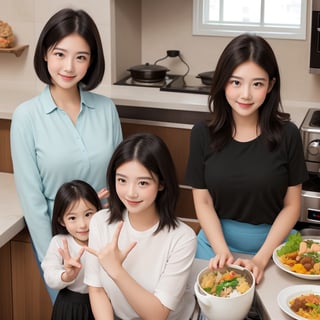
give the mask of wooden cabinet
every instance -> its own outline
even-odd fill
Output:
[[[43,281],[33,253],[32,247],[27,229],[24,229],[13,239],[4,246],[0,248],[0,297],[1,301],[0,306],[0,319],[7,320],[28,320],[32,319],[47,320],[51,319],[52,304]]]
[[[15,237],[11,242],[11,254],[12,276],[12,288],[13,320],[28,320],[33,319],[50,320],[52,307],[51,301],[39,271],[36,260],[34,256],[32,247],[28,233],[26,229],[25,229]],[[8,318],[0,318],[3,319],[10,319]]]
[[[30,239],[26,228],[7,244],[0,248],[0,297],[1,301],[0,306],[0,319],[11,320],[24,320],[37,319],[46,320],[51,318],[51,311],[52,307],[50,298],[48,294],[35,259]],[[12,173],[13,171],[10,148],[10,130],[11,120],[0,119],[0,144],[1,148],[0,157],[0,171],[5,172]]]
[[[11,253],[10,242],[0,248],[0,300],[1,298],[0,307],[0,319],[7,320],[11,320],[13,316],[12,293],[11,278],[12,280],[11,265]]]
[[[13,167],[11,158],[10,143],[10,129],[11,121],[9,120],[4,119],[0,119],[0,144],[1,148],[0,157],[0,172],[12,173],[13,171]]]

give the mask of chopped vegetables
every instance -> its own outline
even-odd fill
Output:
[[[216,295],[220,296],[223,289],[226,288],[230,287],[235,288],[238,284],[238,280],[236,279],[232,279],[234,280],[227,280],[221,283],[216,286]]]
[[[200,281],[200,285],[202,289],[203,289],[208,293],[216,296],[223,297],[229,297],[232,295],[239,295],[247,291],[250,287],[250,286],[246,278],[242,275],[234,271],[210,271],[203,276]]]

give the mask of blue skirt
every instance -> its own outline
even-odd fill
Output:
[[[263,244],[269,232],[271,225],[267,224],[254,225],[252,224],[240,222],[234,220],[220,219],[222,228],[226,242],[231,252],[241,253],[254,255],[260,248]],[[196,258],[209,260],[211,258],[215,256],[215,254],[206,237],[202,229],[201,229],[197,237],[197,247]]]

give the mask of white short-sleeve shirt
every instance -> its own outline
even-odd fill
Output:
[[[130,243],[137,241],[137,244],[127,257],[123,264],[128,273],[142,286],[147,290],[151,292],[168,308],[172,310],[168,319],[185,320],[189,319],[194,307],[194,297],[192,288],[187,288],[187,282],[191,269],[192,263],[194,259],[196,247],[196,236],[193,230],[188,226],[180,221],[178,228],[169,230],[165,228],[156,234],[153,234],[156,229],[158,224],[145,231],[137,231],[131,225],[126,212],[124,215],[124,222],[119,239],[119,249],[126,249]],[[93,255],[88,254],[86,258],[85,277],[84,282],[90,286],[104,288],[112,304],[115,314],[122,319],[139,319],[139,317],[129,304],[120,290],[100,265],[98,259]],[[109,215],[109,210],[101,210],[92,217],[90,224],[89,246],[95,250],[99,250],[112,240],[117,223],[108,224],[107,220]]]

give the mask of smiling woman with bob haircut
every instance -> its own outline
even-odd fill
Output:
[[[41,93],[18,106],[13,115],[11,126],[11,151],[16,185],[27,226],[31,236],[38,263],[42,262],[52,237],[51,226],[54,199],[59,187],[67,181],[82,180],[91,185],[98,194],[100,199],[104,201],[108,194],[104,173],[115,147],[123,140],[119,117],[115,105],[109,98],[89,91],[96,88],[103,79],[105,65],[102,44],[97,27],[92,18],[85,11],[66,8],[57,12],[48,20],[40,34],[34,56],[34,66],[36,73],[45,86]],[[49,289],[50,296],[54,303],[56,293]]]

